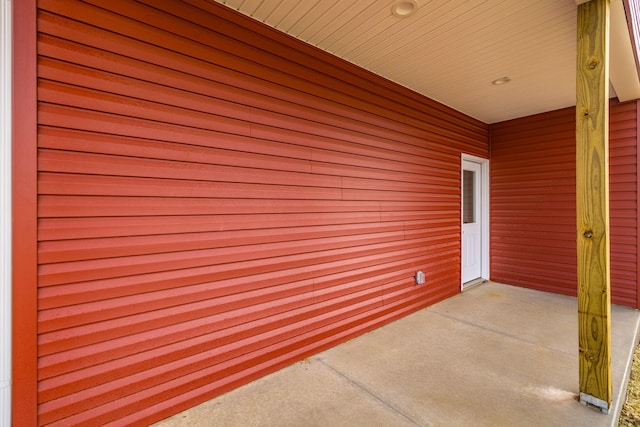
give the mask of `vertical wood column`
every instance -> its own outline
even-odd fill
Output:
[[[579,367],[580,401],[608,413],[612,400],[611,363],[609,226],[609,170],[608,161],[609,85],[609,0],[593,0],[578,6],[577,53],[576,154],[577,243],[578,277],[579,343]]]

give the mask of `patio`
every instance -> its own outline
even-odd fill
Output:
[[[623,403],[632,355],[638,339],[640,312],[627,307],[612,306],[612,340],[614,401],[610,413],[606,415],[578,403],[577,310],[576,298],[489,282],[289,367],[158,423],[157,427],[192,426],[561,426],[611,426],[616,424]]]

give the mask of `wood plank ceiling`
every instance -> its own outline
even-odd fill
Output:
[[[414,0],[410,1],[384,0],[215,0],[293,36],[487,123],[491,123],[575,105],[576,0]],[[391,12],[396,3],[415,3],[415,13],[405,17],[398,17]],[[493,85],[493,81],[505,77],[510,79],[509,84]]]

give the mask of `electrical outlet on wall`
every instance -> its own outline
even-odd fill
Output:
[[[417,285],[420,285],[425,283],[425,274],[421,271],[417,271],[415,274],[415,280]]]

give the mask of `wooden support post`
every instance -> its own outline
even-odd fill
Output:
[[[609,0],[592,0],[578,6],[577,55],[576,155],[577,248],[578,272],[579,358],[580,401],[608,413],[612,402],[611,361],[609,228],[609,177],[608,156],[609,88]]]

